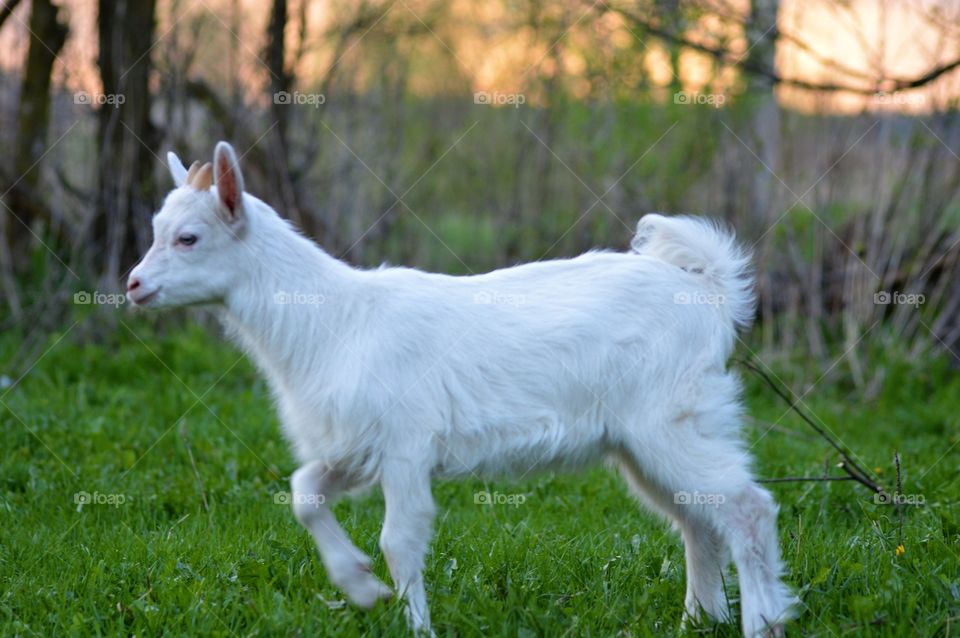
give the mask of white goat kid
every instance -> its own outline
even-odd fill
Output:
[[[613,459],[640,498],[676,523],[685,544],[687,568],[686,617],[728,618],[723,573],[732,558],[739,573],[743,631],[746,636],[780,635],[796,600],[782,581],[774,499],[754,481],[740,436],[742,408],[737,378],[725,368],[739,328],[750,323],[754,303],[747,259],[729,234],[698,218],[646,215],[639,223],[632,253],[591,252],[573,259],[533,263],[466,278],[402,268],[355,269],[326,254],[261,201],[245,192],[233,148],[221,141],[210,164],[187,171],[173,153],[168,158],[176,186],[153,221],[154,243],[129,278],[128,295],[137,306],[216,305],[230,334],[258,364],[274,392],[285,434],[303,465],[291,477],[294,515],[312,533],[330,578],[357,605],[369,608],[392,591],[370,572],[370,559],[352,543],[332,514],[330,504],[345,491],[380,483],[387,510],[379,543],[413,629],[430,632],[423,572],[434,516],[430,479],[573,468]]]

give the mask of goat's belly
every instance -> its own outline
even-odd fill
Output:
[[[438,460],[434,473],[438,478],[452,478],[469,476],[484,477],[521,477],[544,471],[574,471],[598,463],[611,450],[604,425],[580,423],[573,427],[557,423],[545,427],[495,428],[483,433],[465,434],[449,433],[436,439]]]

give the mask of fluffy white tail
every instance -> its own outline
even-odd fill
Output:
[[[731,231],[710,220],[688,216],[665,217],[657,214],[647,214],[639,221],[636,235],[630,245],[636,253],[657,258],[703,277],[714,293],[720,296],[719,305],[727,317],[737,326],[745,328],[751,324],[755,313],[755,299],[750,253],[740,247]]]

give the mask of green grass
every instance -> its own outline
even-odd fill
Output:
[[[238,352],[200,328],[163,332],[140,320],[123,319],[143,342],[121,325],[105,343],[80,344],[81,325],[50,349],[16,388],[0,392],[0,635],[406,636],[401,607],[393,602],[366,613],[344,605],[342,596],[328,584],[310,538],[275,499],[295,467],[283,441],[264,384]],[[903,555],[897,556],[899,518],[891,507],[875,505],[866,490],[848,483],[772,485],[781,506],[780,527],[785,558],[806,607],[788,633],[809,636],[947,636],[960,630],[960,515],[957,511],[960,421],[960,382],[945,361],[892,362],[876,354],[888,370],[879,397],[863,400],[839,367],[809,395],[808,406],[886,482],[893,480],[893,451],[903,454],[905,494],[923,494],[927,506],[903,511]],[[429,599],[438,636],[640,636],[677,634],[684,592],[683,547],[667,525],[637,508],[616,475],[602,468],[575,476],[540,476],[516,484],[505,480],[437,484],[434,490],[440,513],[427,572]],[[837,458],[790,413],[768,435],[755,425],[746,430],[762,476],[816,475]],[[336,506],[337,515],[360,547],[375,557],[375,573],[389,579],[376,542],[383,513],[382,498],[374,493]],[[786,409],[756,378],[746,378],[751,415],[766,422],[777,422]],[[474,493],[483,489],[527,497],[519,507],[474,505]],[[122,496],[124,503],[76,505],[74,495],[83,492]],[[695,635],[737,636],[734,626],[698,627]],[[11,335],[0,339],[0,361],[9,361],[19,342]],[[790,375],[812,384],[820,371]]]

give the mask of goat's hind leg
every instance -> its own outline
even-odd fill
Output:
[[[741,593],[741,611],[744,635],[749,636],[784,636],[783,623],[793,617],[797,599],[781,580],[782,566],[776,523],[778,508],[771,494],[751,480],[734,491],[728,500],[715,511],[719,526],[731,549],[738,571]]]
[[[291,477],[292,505],[295,517],[313,536],[331,582],[341,589],[354,604],[368,609],[382,599],[390,599],[392,591],[371,572],[371,559],[353,544],[332,513],[330,506],[338,495],[352,487],[350,477],[336,468],[320,462],[312,462],[298,469]]]
[[[680,532],[684,544],[686,568],[686,590],[683,623],[684,627],[689,620],[700,621],[704,613],[710,619],[723,622],[729,621],[729,609],[724,584],[724,579],[730,559],[730,552],[722,535],[710,524],[675,502],[674,494],[648,480],[630,454],[616,455],[624,478],[637,497],[652,509],[669,518]]]
[[[697,521],[701,530],[713,530],[717,536],[711,542],[722,541],[718,546],[727,546],[737,569],[740,585],[743,634],[751,638],[783,633],[783,623],[792,617],[796,599],[781,579],[783,570],[776,524],[777,507],[771,495],[755,483],[749,468],[749,456],[731,434],[736,431],[729,422],[734,416],[720,412],[711,416],[701,415],[696,418],[673,422],[656,437],[632,446],[631,455],[638,468],[651,484],[660,486],[660,499],[672,498],[676,515],[680,521]],[[707,546],[701,542],[687,549],[688,565],[688,600],[692,594],[704,608],[709,597],[697,592],[699,582],[705,582],[698,572],[707,565],[698,556]],[[697,539],[696,528],[689,530],[681,523],[685,541]]]
[[[719,533],[708,523],[692,517],[685,517],[680,524],[685,551],[687,582],[685,601],[685,619],[700,620],[701,610],[709,619],[726,623],[730,620],[729,603],[724,586],[727,567],[730,561],[730,553],[725,541]]]

